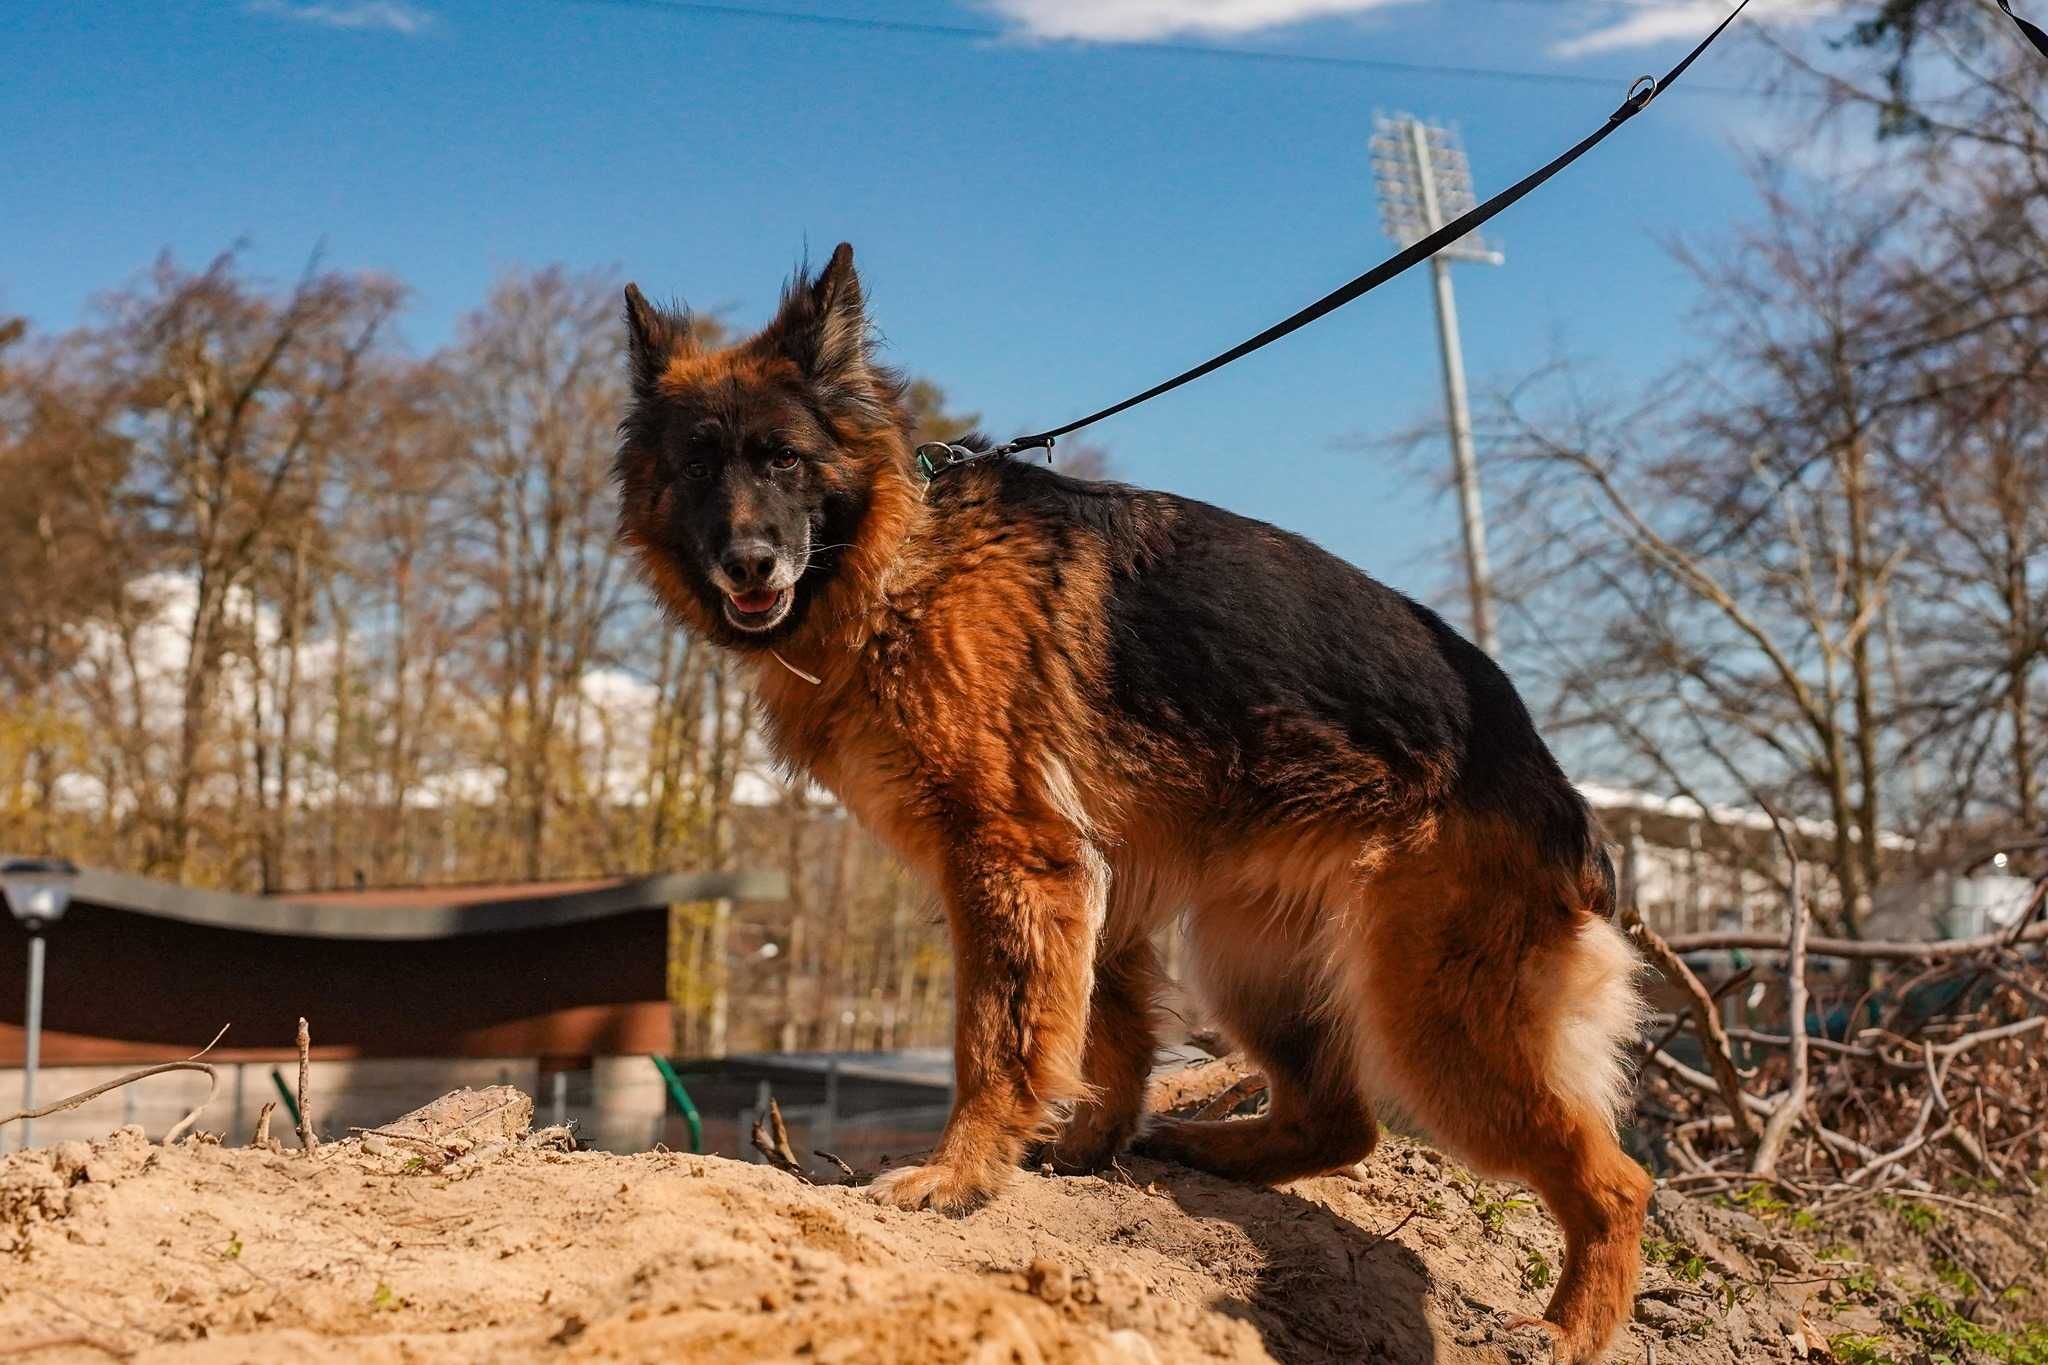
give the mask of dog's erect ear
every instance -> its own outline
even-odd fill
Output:
[[[854,266],[852,245],[841,242],[811,288],[816,317],[814,366],[822,377],[866,368],[868,343],[864,295]]]
[[[686,331],[669,315],[651,304],[633,283],[628,283],[624,290],[630,372],[636,386],[650,386],[665,366],[678,337]]]
[[[849,244],[841,243],[817,278],[807,282],[800,276],[787,292],[769,334],[783,354],[791,358],[826,406],[878,417],[884,407],[869,356],[870,340],[863,293]]]

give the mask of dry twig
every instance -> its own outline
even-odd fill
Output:
[[[213,1099],[218,1089],[218,1076],[214,1066],[198,1061],[216,1045],[230,1026],[224,1025],[211,1042],[187,1059],[143,1068],[35,1110],[19,1110],[0,1117],[0,1127],[22,1119],[39,1119],[78,1107],[103,1094],[152,1076],[177,1071],[195,1071],[208,1076],[209,1088],[206,1096],[164,1135],[165,1146],[173,1143],[186,1133]]]
[[[786,1126],[777,1101],[771,1097],[769,1105],[769,1115],[772,1135],[778,1153],[785,1162],[800,1164],[793,1151]]]
[[[770,1098],[768,1116],[774,1128],[773,1138],[758,1116],[751,1126],[750,1140],[755,1149],[763,1155],[771,1165],[808,1182],[810,1177],[791,1149],[786,1129],[777,1102]]]
[[[1358,1254],[1362,1256],[1371,1252],[1381,1244],[1392,1238],[1423,1211],[1419,1206],[1410,1209],[1407,1214],[1389,1229],[1373,1237]]]
[[[1897,941],[1814,938],[1807,943],[1809,954],[1847,959],[1903,961],[1946,961],[1970,957],[1989,949],[2001,949],[2048,940],[2048,923],[2036,923],[2015,934],[2008,931],[1967,939],[1924,941]],[[1680,954],[1723,949],[1773,950],[1785,947],[1782,939],[1772,934],[1744,931],[1740,932],[1714,932],[1672,936],[1668,941],[1673,950]]]
[[[1671,984],[1687,994],[1690,1013],[1720,1094],[1746,1147],[1755,1145],[1761,1138],[1761,1129],[1740,1097],[1745,1093],[1713,997],[1671,946],[1631,909],[1628,913],[1630,934]]]
[[[309,1102],[310,1034],[308,1021],[302,1016],[297,1021],[296,1041],[298,1057],[297,1092],[298,1119],[298,1136],[303,1150],[310,1154],[318,1147],[318,1139],[313,1126]]]
[[[1241,1078],[1220,1094],[1207,1102],[1194,1116],[1198,1120],[1211,1120],[1229,1117],[1249,1102],[1267,1094],[1268,1084],[1266,1076],[1253,1072]]]
[[[1809,1060],[1806,1024],[1807,1001],[1806,962],[1809,915],[1803,892],[1802,867],[1789,833],[1774,809],[1764,808],[1774,827],[1788,862],[1788,928],[1786,978],[1790,1062],[1787,1091],[1775,1104],[1754,1153],[1750,1170],[1759,1176],[1773,1177],[1786,1140],[1806,1109],[1809,1090]]]

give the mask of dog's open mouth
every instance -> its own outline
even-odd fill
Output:
[[[724,613],[730,624],[743,631],[756,632],[768,630],[779,624],[788,613],[793,597],[791,588],[752,590],[725,594]]]

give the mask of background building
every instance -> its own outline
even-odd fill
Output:
[[[70,912],[50,931],[39,1095],[46,1103],[140,1064],[189,1056],[227,1024],[228,1032],[208,1057],[223,1069],[222,1091],[202,1126],[242,1140],[264,1100],[281,1098],[272,1071],[291,1072],[298,1017],[310,1020],[318,1069],[315,1117],[328,1132],[375,1124],[460,1085],[512,1083],[537,1096],[542,1115],[573,1109],[593,1143],[643,1147],[655,1140],[666,1102],[661,1077],[646,1058],[673,1046],[668,977],[671,907],[701,903],[746,905],[781,899],[786,886],[780,874],[724,873],[322,893],[272,898],[197,890],[91,868],[80,874]],[[139,1121],[156,1132],[205,1094],[202,1075],[155,1078],[38,1124],[38,1141],[105,1131],[115,1123]],[[21,1066],[26,935],[0,934],[0,1068]],[[0,1096],[18,1094],[20,1072],[0,1069]]]

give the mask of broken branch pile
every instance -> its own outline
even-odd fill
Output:
[[[2048,966],[2041,949],[2045,878],[2017,923],[2001,933],[1963,942],[1846,944],[1807,936],[1808,912],[1796,880],[1790,894],[1789,931],[1774,943],[1782,958],[1784,1022],[1778,1031],[1723,1026],[1720,998],[1750,981],[1745,973],[1710,992],[1680,954],[1705,948],[1754,946],[1757,935],[1665,940],[1637,919],[1627,927],[1646,955],[1684,997],[1688,1006],[1664,1037],[1650,1044],[1635,1124],[1679,1184],[1698,1194],[1770,1182],[1803,1202],[1893,1188],[1923,1192],[2023,1180],[2048,1164]],[[1890,978],[1867,985],[1830,1035],[1816,1031],[1805,988],[1807,960],[1816,955],[1887,964]],[[1706,1061],[1704,1069],[1673,1055],[1668,1044],[1685,1028],[1692,1032]]]

